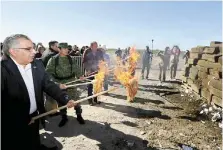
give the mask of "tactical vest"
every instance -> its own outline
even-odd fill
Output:
[[[69,79],[73,77],[73,69],[72,71],[73,67],[73,64],[72,59],[70,55],[67,55],[67,57],[71,66],[70,75],[71,76],[63,77],[59,77],[57,73],[57,70],[56,69],[59,64],[59,55],[58,53],[55,57],[54,55],[55,61],[55,69],[54,67],[55,78],[59,80],[64,80]]]

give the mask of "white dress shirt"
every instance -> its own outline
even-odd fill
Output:
[[[11,57],[11,58],[15,63],[17,66],[24,81],[27,89],[28,91],[30,102],[30,114],[31,114],[37,110],[37,107],[35,95],[34,85],[32,71],[31,65],[30,63],[27,65],[25,67],[19,64]]]

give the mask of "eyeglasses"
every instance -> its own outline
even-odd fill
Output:
[[[30,52],[33,50],[36,51],[33,47],[30,47],[26,48],[11,48],[14,49],[23,49]]]

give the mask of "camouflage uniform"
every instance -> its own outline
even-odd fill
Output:
[[[49,60],[49,61],[46,67],[46,72],[48,72],[51,76],[55,82],[57,82],[61,84],[64,84],[70,81],[72,81],[81,76],[81,70],[76,64],[75,59],[69,56],[60,56],[59,54],[54,56]],[[79,98],[79,93],[77,92],[77,88],[73,87],[75,88],[65,90],[68,92],[71,99],[76,100]],[[77,116],[80,115],[81,115],[82,111],[81,106],[78,104],[75,108]],[[61,112],[62,118],[67,118],[67,109],[63,109],[59,112]],[[60,47],[66,48],[68,44],[64,43],[60,43],[59,46]],[[71,59],[72,65],[72,69],[71,66],[70,61],[68,57],[72,58]],[[56,66],[56,59],[58,59],[58,63]],[[59,104],[58,104],[59,106],[61,105]]]

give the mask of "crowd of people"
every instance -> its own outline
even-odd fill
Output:
[[[171,50],[170,47],[166,47],[164,52],[159,52],[157,55],[161,58],[161,62],[159,64],[160,71],[159,76],[159,80],[162,81],[166,81],[166,73],[167,69],[170,69],[170,77],[171,79],[175,79],[176,78],[176,74],[179,61],[179,56],[180,58],[181,51],[178,46],[173,46],[173,47]],[[172,61],[171,59],[171,55],[173,55]]]
[[[66,83],[77,79],[84,80],[86,76],[97,74],[99,61],[105,61],[110,68],[111,64],[111,61],[105,45],[101,46],[95,41],[88,46],[83,46],[80,50],[76,45],[72,46],[65,42],[51,41],[49,43],[49,48],[44,47],[42,43],[35,44],[28,36],[21,34],[16,34],[6,38],[1,45],[1,81],[2,103],[2,128],[4,129],[2,132],[2,145],[3,149],[11,150],[20,149],[44,150],[49,149],[55,149],[55,147],[51,148],[48,148],[40,143],[39,124],[40,122],[45,127],[45,118],[43,118],[34,122],[31,121],[32,117],[36,116],[46,111],[45,106],[46,101],[51,101],[52,103],[56,103],[60,106],[66,105],[75,109],[77,121],[81,124],[85,124],[85,120],[83,118],[81,105],[74,102],[79,96],[76,88],[67,88]],[[162,61],[159,65],[160,69],[159,79],[165,82],[166,72],[170,62],[170,56],[174,55],[170,68],[171,70],[171,78],[175,78],[176,74],[177,65],[179,61],[180,51],[179,46],[174,46],[171,50],[168,46],[163,53],[159,51],[158,55]],[[144,80],[144,73],[146,67],[147,69],[146,79],[148,79],[152,61],[153,54],[147,45],[142,58],[142,77]],[[119,49],[115,52],[116,56],[122,59],[122,63],[125,64],[130,52],[130,47],[125,49],[123,55],[121,49]],[[59,113],[61,116],[61,120],[57,126],[62,127],[68,122],[67,111],[66,109],[61,109]],[[76,64],[75,60],[73,56],[81,56],[85,71],[84,76],[81,72],[80,66]],[[91,106],[100,104],[96,96],[88,101]],[[88,84],[88,96],[93,95],[93,84]],[[106,76],[104,82],[104,90],[108,90],[108,76]],[[10,140],[14,144],[7,144]],[[92,76],[89,80],[95,80]]]
[[[67,88],[66,83],[78,79],[85,80],[84,76],[92,75],[97,73],[99,61],[107,61],[107,65],[110,65],[109,60],[109,56],[106,52],[106,46],[98,47],[98,42],[93,42],[88,46],[82,47],[80,51],[75,45],[73,48],[67,43],[54,41],[49,42],[49,49],[46,49],[41,43],[35,44],[28,36],[21,34],[16,34],[6,38],[1,46],[2,57],[1,60],[1,79],[2,101],[2,126],[5,130],[2,132],[3,138],[2,147],[7,150],[22,149],[42,150],[51,149],[57,149],[54,147],[52,148],[48,148],[40,143],[39,127],[39,123],[42,123],[43,127],[45,126],[45,118],[32,122],[32,117],[36,116],[46,111],[45,106],[45,101],[55,101],[59,106],[66,105],[69,107],[74,107],[77,117],[77,121],[81,124],[86,124],[82,116],[82,109],[80,104],[74,103],[78,96],[75,88],[71,89]],[[85,75],[81,75],[79,67],[72,56],[82,56],[85,71]],[[68,122],[67,109],[61,109],[60,114],[62,119],[59,123],[58,127],[62,127]],[[88,100],[91,106],[102,103],[96,97]],[[93,84],[88,84],[88,96],[93,95]],[[104,86],[105,90],[109,88],[105,81]],[[14,143],[12,144],[8,144],[9,141]],[[90,80],[94,80],[93,76]],[[73,92],[69,92],[70,89]],[[8,106],[11,106],[10,110]]]
[[[166,71],[169,70],[170,70],[170,77],[171,79],[175,79],[176,78],[176,74],[179,61],[179,59],[181,52],[180,48],[176,45],[171,49],[169,48],[171,47],[166,47],[164,51],[159,51],[157,55],[159,58],[160,56],[159,71],[159,77],[158,77],[161,82],[166,81]],[[148,47],[150,46],[146,46],[146,48],[143,52],[143,54],[141,58],[142,69],[141,72],[141,78],[144,79],[144,78],[149,79],[149,75],[152,63],[153,58],[154,56],[153,51]],[[129,55],[129,53],[130,47],[126,49],[125,48],[124,54],[121,53],[123,53],[121,49],[119,49],[115,52],[116,56],[122,59],[124,64],[127,60],[126,59]],[[189,56],[189,51],[187,50],[183,57],[183,60],[185,57],[185,64],[187,63]],[[145,78],[144,74],[146,68],[146,76]],[[172,60],[171,58],[172,55]]]

